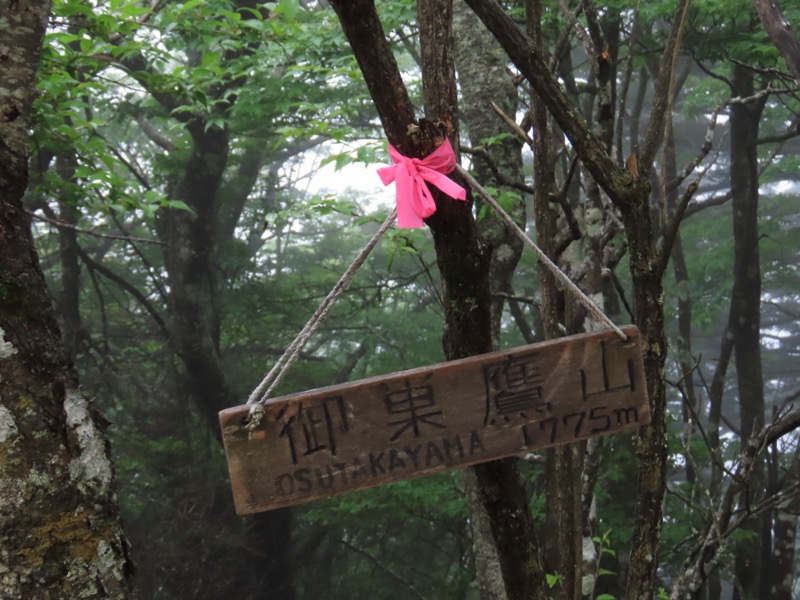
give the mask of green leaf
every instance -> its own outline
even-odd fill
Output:
[[[552,574],[547,573],[546,576],[546,581],[549,588],[552,588],[561,583],[561,577],[558,573]]]
[[[179,200],[169,200],[165,199],[160,201],[161,206],[165,208],[170,208],[174,209],[181,210],[194,214],[196,212],[183,201]]]
[[[290,21],[293,21],[295,18],[299,9],[299,0],[281,0],[279,4],[285,17]]]
[[[218,52],[207,52],[202,55],[201,63],[203,67],[209,67],[218,65],[221,57],[221,54]]]

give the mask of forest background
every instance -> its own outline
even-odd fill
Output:
[[[455,1],[452,36],[441,44],[452,52],[460,93],[460,153],[477,178],[615,322],[641,325],[648,341],[649,386],[657,422],[649,434],[621,434],[525,457],[513,467],[534,527],[518,554],[498,544],[498,516],[486,515],[486,472],[452,472],[244,518],[234,515],[216,412],[244,401],[390,211],[393,191],[373,192],[372,169],[388,162],[385,139],[398,140],[347,20],[359,9],[358,26],[368,23],[373,3],[223,0],[88,3],[56,0],[49,18],[30,118],[30,176],[23,200],[70,362],[76,364],[83,392],[92,397],[90,416],[109,436],[125,537],[111,545],[136,565],[135,584],[142,598],[529,598],[513,582],[514,562],[527,551],[542,562],[525,570],[541,579],[537,597],[795,598],[798,489],[797,416],[799,343],[797,138],[800,120],[793,50],[765,29],[754,4],[737,0],[633,3],[506,2],[501,9],[528,37],[574,112],[560,117],[557,93],[515,53],[515,39],[487,29],[465,3]],[[392,230],[279,387],[288,393],[439,362],[470,351],[438,333],[452,315],[441,221],[421,230]],[[477,197],[473,225],[491,290],[491,346],[505,348],[597,327],[571,298],[539,272],[535,260]],[[431,56],[430,17],[409,1],[374,3],[415,117],[432,114]],[[57,556],[76,560],[93,540],[78,536],[77,508],[44,525],[14,539],[21,560],[2,547],[4,583],[10,591],[60,576],[42,569]],[[23,396],[4,395],[0,409],[0,449],[22,446]],[[325,189],[325,168],[345,172],[360,164],[355,185]],[[626,177],[647,193],[636,215],[616,184]],[[4,541],[13,539],[14,509],[3,509]],[[0,324],[8,335],[17,313],[5,304]],[[646,525],[642,505],[662,506],[663,514]],[[489,24],[493,3],[468,2]],[[648,491],[644,468],[664,462]],[[795,1],[781,6],[789,23],[800,13]],[[595,142],[604,154],[596,162],[585,157]],[[649,563],[636,554],[653,544]],[[114,490],[103,496],[114,513]],[[643,292],[648,275],[660,283]],[[9,577],[18,568],[36,576]]]

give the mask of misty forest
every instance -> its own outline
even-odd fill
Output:
[[[800,2],[762,0],[319,0],[0,0],[0,599],[540,600],[553,599],[793,600],[800,597],[797,532],[800,503],[800,47]],[[438,449],[438,473],[237,516],[218,413],[246,402],[395,207],[395,184],[384,187],[376,171],[391,164],[389,145],[405,157],[423,160],[449,141],[460,165],[448,177],[467,191],[463,202],[429,185],[434,210],[417,229],[391,226],[270,394],[277,397],[601,330],[613,325],[638,327],[644,400],[650,423],[603,435],[576,435],[575,440],[455,469]],[[600,311],[592,311],[501,218],[494,200]]]

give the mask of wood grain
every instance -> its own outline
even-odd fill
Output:
[[[630,326],[622,328],[629,339],[624,342],[610,330],[570,337],[291,395],[268,401],[263,422],[252,432],[245,428],[248,406],[235,407],[219,412],[236,509],[239,515],[262,511],[527,452],[537,449],[649,424],[650,417],[638,329]]]

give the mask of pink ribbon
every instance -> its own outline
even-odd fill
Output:
[[[388,147],[390,156],[395,164],[378,169],[377,173],[385,186],[394,181],[396,185],[398,228],[415,228],[424,226],[423,219],[433,214],[436,209],[434,200],[425,182],[435,186],[449,196],[462,201],[466,200],[466,190],[446,176],[455,169],[455,154],[448,139],[424,159],[410,158],[401,155],[390,143]]]

